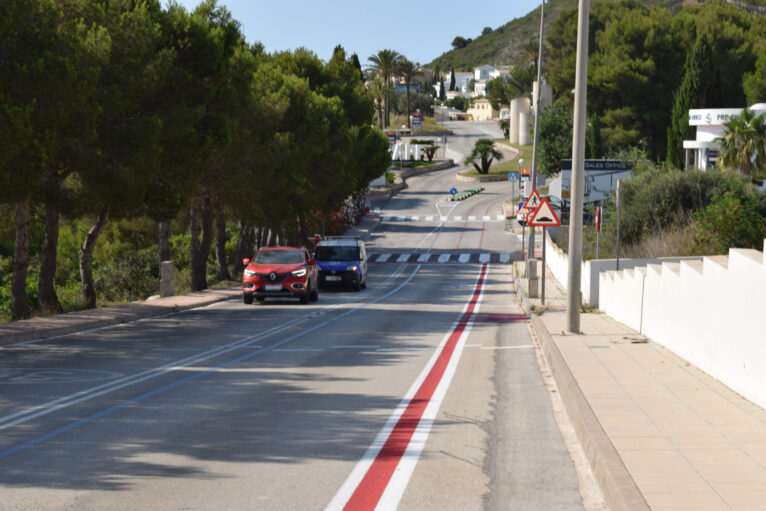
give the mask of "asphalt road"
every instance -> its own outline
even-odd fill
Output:
[[[500,205],[511,189],[509,183],[488,183],[485,191],[457,204],[446,202],[448,188],[469,186],[455,181],[453,169],[410,178],[407,188],[380,206],[380,220],[367,247],[372,254],[390,256],[370,265],[368,288],[361,292],[323,290],[317,303],[302,305],[289,301],[250,305],[236,301],[49,341],[0,348],[0,509],[322,509],[326,508],[439,509],[511,509],[570,510],[582,507],[575,471],[551,412],[550,398],[541,378],[528,328],[513,295],[509,265],[499,262],[502,254],[515,254],[522,247],[516,237],[506,233]],[[494,124],[456,123],[449,150],[465,153],[479,133],[493,133]]]

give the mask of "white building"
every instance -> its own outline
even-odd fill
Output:
[[[504,69],[498,68],[496,69],[495,69],[489,73],[489,80],[491,80],[497,78],[506,76],[510,76],[510,70],[508,69]]]
[[[720,148],[720,143],[714,140],[724,134],[724,123],[730,119],[738,117],[743,110],[739,108],[727,108],[725,109],[695,109],[689,110],[689,126],[696,126],[696,135],[695,140],[683,140],[683,147],[685,151],[685,169],[696,168],[700,170],[714,169]],[[750,107],[757,115],[766,112],[766,103],[760,103]]]
[[[473,77],[477,82],[483,80],[488,80],[490,77],[490,73],[496,71],[495,67],[491,65],[484,65],[474,68]]]

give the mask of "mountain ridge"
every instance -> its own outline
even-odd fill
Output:
[[[536,45],[539,40],[540,14],[540,6],[525,15],[514,19],[486,34],[479,35],[464,47],[447,51],[429,63],[428,67],[439,67],[442,72],[449,72],[452,68],[456,71],[470,71],[475,67],[486,64],[506,68],[524,58],[530,51],[526,48],[531,41]],[[561,12],[565,10],[577,8],[579,0],[548,0],[545,4],[544,30],[548,31]],[[641,0],[637,2],[651,7],[664,7],[674,13],[680,10],[689,0]],[[762,7],[766,6],[766,0],[740,0],[730,3]],[[619,0],[599,0],[603,1],[621,1]]]

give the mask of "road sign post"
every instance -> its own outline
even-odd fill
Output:
[[[535,226],[539,226],[543,228],[542,239],[542,276],[541,305],[545,304],[545,276],[546,254],[546,227],[561,226],[560,220],[553,210],[547,198],[543,198],[537,209],[531,213],[528,219],[531,228]]]
[[[528,246],[525,261],[526,266],[528,267],[528,259],[534,257],[534,251],[535,247],[534,238],[535,225],[529,223],[529,219],[535,211],[541,204],[542,200],[537,190],[533,188],[525,202],[523,207],[527,209],[527,222],[530,227],[530,239],[531,241]]]
[[[596,209],[595,221],[596,239],[596,260],[600,259],[599,258],[599,237],[600,233],[602,209],[599,205]]]

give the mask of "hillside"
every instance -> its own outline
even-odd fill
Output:
[[[469,71],[478,65],[490,64],[499,67],[506,67],[524,57],[528,43],[539,39],[540,11],[539,7],[524,16],[513,20],[485,35],[478,35],[465,47],[448,51],[432,61],[428,67],[438,66],[445,72],[453,68],[457,71]],[[547,31],[562,10],[577,8],[578,0],[548,0],[546,4],[544,25]],[[675,12],[681,9],[683,0],[642,0],[647,5],[663,7]],[[766,6],[766,0],[737,0],[739,4]],[[471,34],[455,34],[468,38]]]

